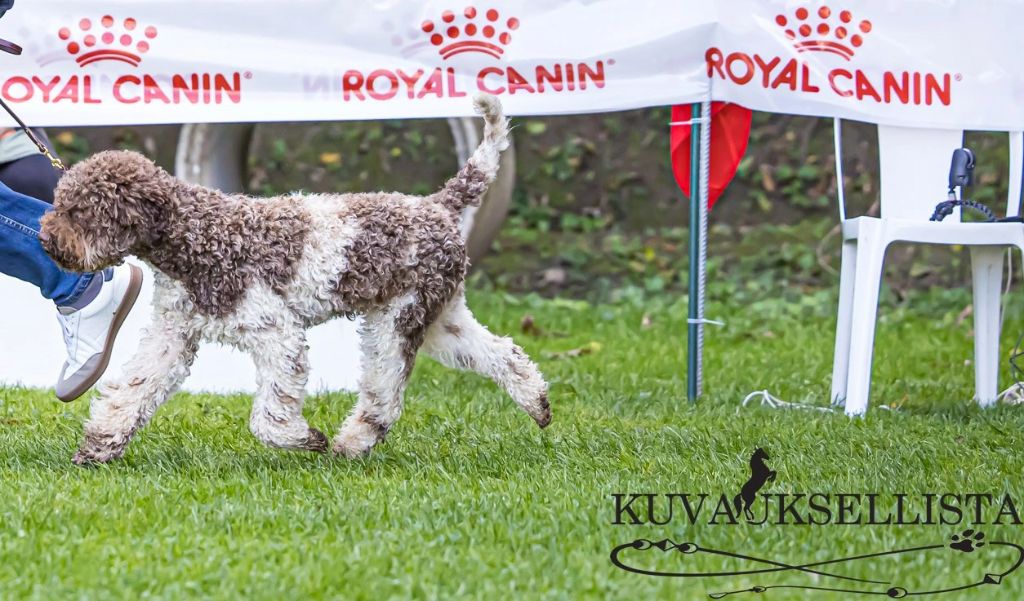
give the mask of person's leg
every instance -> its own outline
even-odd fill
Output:
[[[0,165],[0,181],[13,190],[21,194],[52,204],[54,196],[54,190],[60,178],[60,173],[43,154],[35,154]]]
[[[53,300],[58,306],[70,306],[75,304],[89,288],[94,278],[94,274],[80,274],[63,271],[44,251],[38,238],[40,228],[39,220],[51,206],[37,199],[11,190],[0,178],[0,272],[35,285],[44,297]]]
[[[67,402],[81,395],[97,381],[106,368],[113,350],[113,344],[121,325],[134,304],[142,284],[142,272],[137,266],[125,265],[98,274],[78,274],[62,271],[42,248],[38,238],[40,229],[39,220],[50,206],[43,201],[15,192],[0,182],[0,272],[33,284],[39,289],[43,296],[52,300],[58,305],[58,317],[63,330],[68,356],[55,387],[58,398]]]

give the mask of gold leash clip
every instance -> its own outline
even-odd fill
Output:
[[[54,156],[49,150],[44,147],[43,153],[49,160],[54,168],[58,169],[63,172],[67,170],[66,166],[62,162],[59,157]]]
[[[30,128],[26,128],[23,130],[26,134],[35,144],[40,152],[47,157],[53,167],[63,172],[67,170],[66,166],[62,162],[58,157],[54,156],[46,146],[31,132]]]

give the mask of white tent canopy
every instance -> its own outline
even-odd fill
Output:
[[[36,125],[104,125],[157,123],[328,120],[462,116],[471,114],[468,96],[480,90],[498,94],[512,115],[598,112],[714,99],[735,101],[757,110],[848,118],[897,125],[1006,130],[1024,128],[1023,0],[866,0],[847,4],[754,0],[511,0],[498,3],[326,0],[184,0],[170,3],[117,0],[33,0],[11,10],[0,25],[0,34],[25,46],[24,57],[5,57],[0,94]]]

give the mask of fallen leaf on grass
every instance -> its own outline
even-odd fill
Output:
[[[337,152],[322,152],[319,158],[321,163],[324,165],[329,166],[339,165],[341,162],[341,154]]]
[[[762,186],[764,190],[770,193],[774,192],[777,188],[776,184],[772,175],[771,167],[765,164],[762,164],[759,169],[762,179]]]
[[[535,337],[546,337],[561,338],[568,337],[569,334],[564,332],[548,331],[540,327],[532,314],[526,314],[521,318],[520,327],[523,334]]]
[[[566,270],[560,267],[553,267],[544,270],[542,275],[543,283],[546,285],[550,285],[559,286],[564,284],[567,279],[567,274]]]
[[[956,325],[960,326],[965,322],[967,318],[973,314],[973,304],[969,304],[959,313],[956,319]]]
[[[549,359],[559,360],[558,359],[574,358],[595,353],[601,350],[602,346],[599,342],[592,341],[581,347],[564,351],[554,352],[545,352],[544,356]]]

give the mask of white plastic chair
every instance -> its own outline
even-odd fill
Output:
[[[841,122],[838,118],[833,122],[840,217],[843,237],[840,291],[831,395],[834,404],[845,404],[846,415],[861,416],[867,411],[878,299],[886,249],[892,242],[905,242],[970,246],[973,278],[975,337],[975,375],[976,399],[982,407],[992,404],[997,397],[1000,321],[1000,299],[1004,252],[1007,247],[1016,247],[1024,251],[1024,226],[1020,223],[962,223],[958,210],[941,222],[929,222],[936,204],[947,198],[949,166],[953,150],[963,145],[963,130],[932,130],[878,125],[881,217],[877,218],[865,216],[847,219],[843,192]],[[1010,132],[1010,182],[1006,216],[1017,216],[1020,204],[1024,146],[1023,132]],[[970,198],[970,189],[963,197]]]

